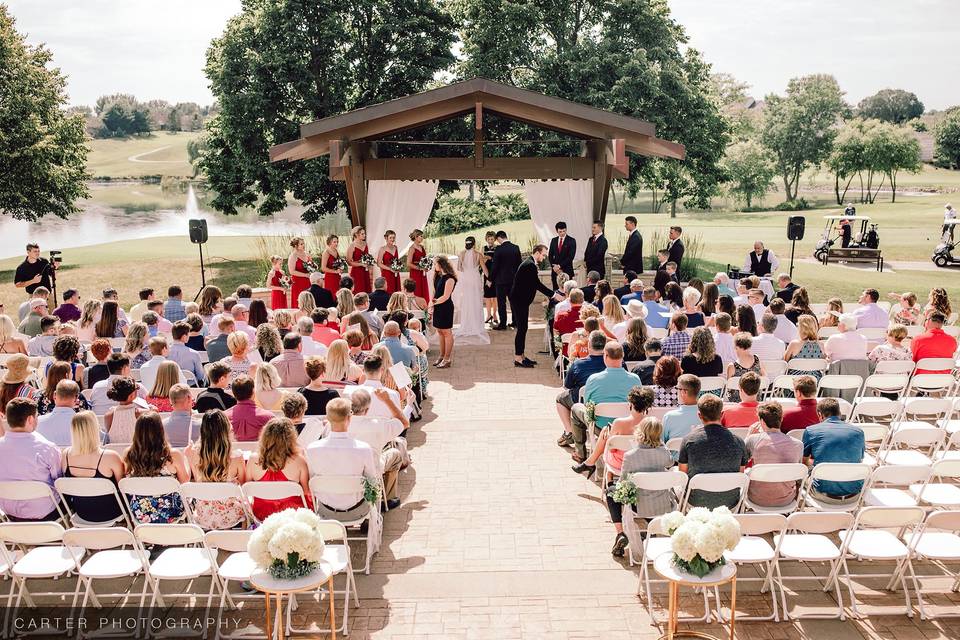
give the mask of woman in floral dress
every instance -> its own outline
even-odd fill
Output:
[[[195,482],[229,482],[241,484],[245,481],[245,465],[242,452],[233,447],[229,420],[222,410],[212,410],[205,413],[201,423],[199,440],[195,442],[187,449],[186,454]],[[195,522],[205,529],[222,530],[232,528],[246,519],[246,512],[240,500],[235,497],[224,500],[196,500],[191,506]]]
[[[140,416],[136,422],[131,446],[125,451],[124,458],[128,477],[175,477],[179,483],[187,482],[189,478],[189,471],[185,457],[181,452],[170,447],[159,414],[151,411]],[[126,495],[129,507],[135,521],[139,523],[175,523],[183,517],[184,509],[178,492],[157,496],[148,496]]]

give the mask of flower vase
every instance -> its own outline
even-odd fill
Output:
[[[275,559],[269,566],[268,571],[273,578],[280,580],[295,580],[311,573],[320,564],[317,562],[313,562],[302,559],[297,552],[292,552],[287,554],[286,561]]]
[[[725,564],[725,560],[722,556],[719,560],[713,562],[709,562],[703,559],[699,554],[693,557],[688,563],[674,553],[673,558],[673,564],[679,571],[693,575],[700,579],[704,578],[707,575]]]

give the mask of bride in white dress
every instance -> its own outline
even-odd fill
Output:
[[[490,339],[484,321],[483,292],[483,280],[487,271],[482,254],[477,250],[475,238],[467,237],[465,244],[465,249],[458,254],[458,283],[453,294],[455,308],[459,317],[459,326],[453,331],[455,344],[480,345],[490,344]]]

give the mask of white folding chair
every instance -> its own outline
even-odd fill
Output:
[[[944,420],[950,416],[954,406],[954,398],[908,397],[904,397],[903,402],[903,409],[900,420],[896,426],[897,429],[912,427],[902,424],[906,422],[921,423],[913,426],[933,426],[942,425]]]
[[[129,477],[123,478],[118,482],[120,491],[127,499],[125,503],[129,513],[131,522],[137,523],[138,521],[130,506],[129,496],[148,497],[160,497],[179,493],[179,483],[175,477],[169,476],[159,476],[157,477]],[[186,510],[184,512],[177,521],[186,520]]]
[[[862,463],[819,463],[814,466],[802,490],[803,497],[801,503],[804,509],[810,509],[821,512],[856,512],[862,498],[863,489],[872,469],[870,465]],[[822,499],[819,493],[815,493],[814,484],[823,481],[851,483],[859,482],[860,490],[850,495],[843,503],[836,503]]]
[[[691,504],[690,499],[693,491],[698,490],[707,493],[721,493],[735,490],[739,491],[739,496],[736,502],[729,510],[734,513],[739,513],[744,500],[749,482],[748,474],[741,472],[727,472],[723,473],[703,473],[695,475],[689,479],[683,501],[681,511],[686,512],[697,504]]]
[[[601,402],[596,404],[594,412],[595,419],[599,418],[610,419],[615,419],[629,416],[629,404],[626,402]],[[591,451],[596,446],[596,427],[588,424],[587,429],[588,443]]]
[[[935,395],[946,396],[952,393],[957,383],[956,379],[951,373],[943,374],[927,373],[925,374],[916,374],[911,378],[906,391],[907,394],[915,394],[922,393],[928,395]]]
[[[958,484],[960,480],[960,460],[949,459],[936,461],[931,465],[929,479],[924,483],[913,484],[909,488],[910,492],[915,496],[919,504],[939,509],[960,509],[960,488]],[[948,478],[951,482],[945,482]]]
[[[818,397],[828,397],[823,391],[828,390],[831,398],[838,396],[840,392],[854,390],[854,397],[859,396],[863,384],[863,380],[859,375],[829,374],[823,376],[818,383]]]
[[[910,548],[888,529],[898,530],[912,536],[924,521],[925,510],[916,506],[891,507],[879,506],[868,506],[860,511],[852,528],[841,530],[838,534],[842,542],[841,552],[845,560],[849,558],[857,560],[896,562],[896,568],[886,587],[891,590],[898,580],[904,591],[906,616],[913,618],[913,612],[905,572],[909,572],[917,595],[922,618],[926,618],[920,593],[920,586],[913,569]],[[854,617],[861,618],[851,575],[844,562],[844,570]],[[853,574],[861,578],[890,577],[890,572],[875,574]],[[834,573],[839,572],[839,567],[834,567]],[[870,615],[879,615],[875,611]]]
[[[201,523],[196,520],[194,511],[197,501],[212,501],[223,503],[234,499],[240,505],[243,511],[242,518],[224,529],[231,529],[241,524],[245,529],[252,520],[249,503],[239,485],[235,482],[187,482],[179,485],[179,491],[186,514],[187,521],[206,529]]]
[[[786,392],[793,393],[795,380],[799,376],[791,375],[784,375],[779,375],[774,378],[769,391],[768,397],[779,399],[783,397]]]
[[[949,410],[939,423],[946,429],[948,433],[952,434],[956,432],[960,431],[960,396],[959,396],[948,399],[951,405]]]
[[[0,496],[9,501],[22,502],[46,499],[50,501],[51,511],[55,510],[59,516],[59,522],[65,524],[69,522],[62,508],[60,501],[51,487],[46,482],[25,480],[12,480],[8,481],[0,481]]]
[[[783,534],[787,521],[786,515],[771,513],[756,513],[752,514],[734,514],[740,525],[742,537],[734,549],[724,554],[727,561],[738,565],[762,566],[764,570],[760,578],[737,577],[740,582],[763,581],[760,593],[770,592],[772,612],[767,616],[736,616],[740,620],[770,620],[779,621],[779,607],[777,599],[777,585],[780,580],[776,552],[764,536]],[[726,621],[718,607],[717,616],[722,621]],[[715,598],[719,604],[719,595],[715,586]]]
[[[215,640],[227,640],[233,638],[251,638],[250,634],[245,633],[246,629],[229,634],[222,634],[221,623],[225,604],[235,609],[235,600],[247,600],[259,602],[262,598],[261,593],[229,593],[229,586],[232,581],[238,584],[249,581],[257,566],[247,551],[249,540],[254,531],[246,530],[208,531],[204,537],[206,545],[210,551],[212,558],[216,560],[219,552],[229,553],[222,562],[216,561],[215,570],[220,581],[223,586],[218,609]]]
[[[250,501],[257,499],[272,501],[284,500],[291,498],[299,498],[304,508],[308,508],[305,495],[299,483],[287,481],[248,481],[242,485],[242,493]],[[262,523],[251,508],[249,514],[257,524]]]
[[[826,534],[849,528],[854,524],[854,518],[850,513],[840,512],[796,512],[789,516],[784,528],[785,533],[773,536],[775,547],[777,568],[783,615],[784,619],[815,618],[833,618],[846,619],[836,569],[841,566],[846,574],[846,564],[840,549]],[[780,565],[785,561],[792,561],[807,565],[811,563],[829,563],[828,577],[822,588],[825,592],[833,589],[837,602],[837,612],[833,614],[806,614],[802,615],[790,614],[786,601],[784,579],[780,571]],[[789,576],[789,580],[815,580],[820,584],[822,577],[815,575]]]
[[[782,360],[762,360],[761,363],[767,377],[772,380],[781,375],[785,375],[789,367],[787,362],[781,359]]]
[[[859,423],[858,426],[864,434],[865,448],[864,457],[862,462],[874,468],[877,464],[876,453],[883,448],[887,440],[890,430],[889,426],[878,423]]]
[[[929,479],[931,475],[931,467],[923,465],[886,465],[874,469],[867,483],[863,499],[863,506],[904,507],[912,507],[918,504],[917,495],[910,491],[911,486],[924,485]]]
[[[63,542],[66,548],[74,553],[74,560],[77,566],[78,579],[71,607],[72,619],[82,589],[82,600],[77,618],[83,620],[88,601],[98,608],[102,607],[100,600],[105,597],[125,599],[130,597],[135,578],[145,572],[147,559],[141,546],[130,529],[123,527],[86,527],[68,529],[63,536]],[[123,578],[131,578],[127,590],[111,593],[94,592],[94,581],[115,581]],[[107,629],[96,630],[95,637],[130,637],[130,629],[118,629],[112,633]],[[82,638],[95,630],[78,626],[77,637]],[[145,600],[148,583],[145,579],[140,597],[141,603]],[[83,558],[85,553],[91,554],[84,562]],[[139,621],[136,634],[139,635]]]
[[[874,396],[884,394],[891,394],[900,395],[904,394],[909,383],[909,375],[904,373],[896,374],[882,374],[874,373],[865,379],[863,387],[863,396]]]
[[[671,501],[678,506],[686,488],[688,477],[685,473],[672,470],[670,471],[648,472],[638,472],[629,474],[629,479],[638,490],[649,491],[668,491],[672,494]],[[637,515],[633,505],[624,505],[622,518],[623,529],[628,539],[628,559],[631,566],[640,561],[634,556],[634,551],[639,549],[642,557],[644,546],[644,542],[636,522]]]
[[[890,465],[903,465],[930,466],[932,462],[932,456],[935,450],[942,445],[946,438],[946,433],[943,429],[928,426],[905,429],[896,429],[891,433],[883,450],[878,452],[877,458],[880,463]]]
[[[138,524],[134,530],[134,534],[141,545],[163,547],[163,551],[153,560],[146,558],[147,565],[146,576],[152,591],[149,608],[151,613],[158,602],[163,606],[162,595],[173,598],[207,599],[204,619],[209,619],[210,607],[223,587],[215,569],[215,558],[206,545],[203,530],[195,524]],[[166,581],[188,583],[188,589],[194,586],[194,581],[209,576],[209,589],[205,595],[197,589],[193,588],[183,593],[161,594],[161,584]],[[206,638],[209,628],[204,626],[203,638]],[[146,595],[145,591],[140,604],[142,610]]]
[[[829,364],[826,359],[816,358],[794,358],[788,361],[788,370],[804,372],[802,373],[807,374],[825,373],[829,368]]]
[[[122,521],[128,528],[132,528],[132,524],[127,515],[127,509],[124,505],[117,490],[117,486],[111,481],[105,478],[62,477],[55,480],[55,487],[59,494],[64,498],[63,505],[66,510],[69,521],[73,527],[108,527]],[[71,508],[71,498],[80,498],[103,497],[106,496],[113,496],[119,509],[119,515],[112,520],[101,522],[93,522],[85,520]]]
[[[865,422],[880,423],[889,424],[897,420],[901,414],[903,409],[903,403],[899,400],[892,400],[888,398],[879,397],[875,398],[859,398],[854,407],[850,419],[852,423]]]
[[[960,587],[960,572],[951,571],[947,563],[956,564],[960,559],[960,510],[930,511],[921,530],[901,534],[901,539],[909,545],[910,552],[915,560],[932,564],[953,580],[949,593],[956,593]],[[921,596],[921,591],[918,584],[916,590],[922,619],[935,619],[941,617],[959,617],[960,611],[952,602],[946,613],[932,614],[926,611]]]
[[[612,435],[607,438],[605,445],[605,452],[615,450],[625,452],[633,449],[636,445],[636,438],[631,435]],[[602,476],[602,485],[605,490],[608,483],[621,476],[621,469],[604,462],[604,472]]]
[[[887,360],[885,361],[878,361],[874,370],[874,374],[881,375],[906,375],[909,377],[913,372],[915,368],[915,364],[910,360]]]
[[[762,464],[755,465],[746,471],[752,488],[755,483],[771,482],[776,483],[782,483],[793,482],[796,486],[793,500],[786,504],[779,506],[767,506],[759,505],[750,500],[748,491],[743,501],[744,510],[768,514],[770,513],[788,515],[798,508],[800,497],[799,488],[808,475],[809,469],[804,463]]]
[[[668,440],[665,444],[665,448],[673,454],[678,454],[680,450],[682,443],[683,437],[675,437]]]
[[[726,386],[726,379],[721,376],[711,376],[700,378],[701,385],[700,394],[711,393],[724,390]]]
[[[916,362],[916,370],[932,371],[937,372],[942,371],[949,372],[955,369],[957,365],[955,359],[951,358],[922,358]]]
[[[337,519],[346,527],[359,527],[365,521],[369,522],[366,535],[349,536],[347,540],[362,540],[366,542],[365,564],[362,570],[365,574],[369,574],[372,556],[379,551],[382,539],[382,517],[380,513],[384,496],[381,491],[375,504],[366,503],[367,508],[355,518],[348,520]],[[319,496],[330,496],[337,495],[350,496],[351,501],[358,492],[363,493],[363,476],[334,476],[313,476],[310,480],[309,488],[312,495],[315,507],[322,516],[326,515],[321,509],[323,502]]]

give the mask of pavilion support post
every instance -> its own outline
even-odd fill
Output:
[[[483,116],[482,103],[477,102],[475,106],[475,126],[474,155],[475,167],[479,169],[484,167],[484,147],[485,133],[483,123]]]
[[[369,155],[369,144],[361,142],[355,142],[349,144],[349,160],[342,166],[352,223],[355,226],[365,226],[367,198],[367,185],[364,162]]]
[[[607,140],[591,140],[588,146],[594,169],[593,176],[593,219],[599,221],[604,224],[607,210],[610,186],[612,181],[614,165],[608,162],[607,153]]]

